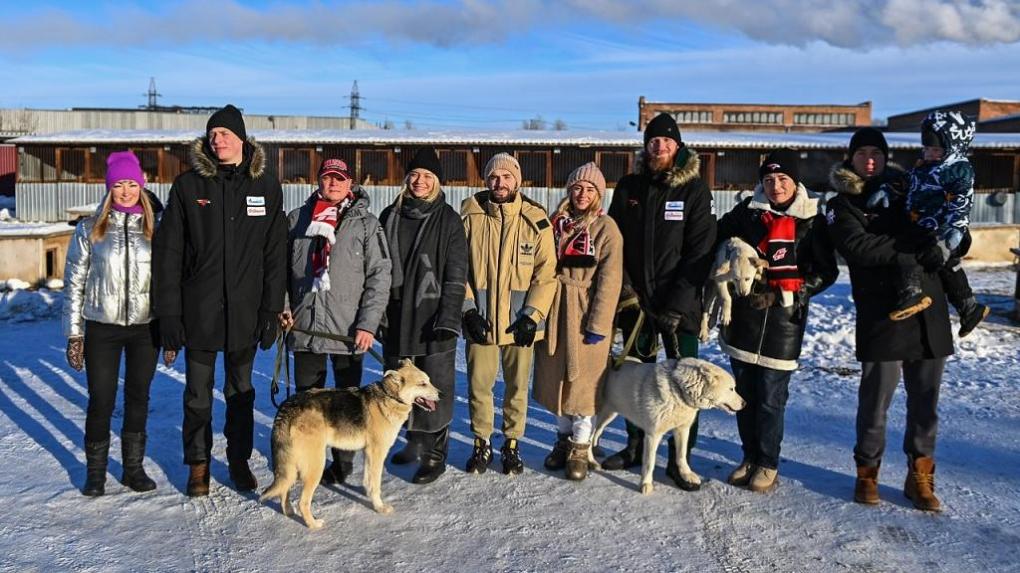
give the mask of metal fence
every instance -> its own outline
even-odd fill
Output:
[[[19,220],[54,222],[69,220],[69,208],[98,203],[105,192],[105,184],[70,183],[18,183],[16,189],[16,213]],[[1016,193],[1002,191],[994,193],[980,193],[976,195],[971,216],[972,224],[1020,224],[1020,202],[1016,198]],[[377,215],[388,205],[392,203],[400,190],[400,186],[364,186],[370,200],[370,210]],[[284,208],[289,211],[302,205],[316,187],[309,184],[283,184]],[[565,195],[563,189],[537,188],[523,188],[525,194],[551,211],[556,208]],[[729,211],[749,191],[733,191],[717,190],[713,192],[716,213],[720,215]],[[458,209],[462,201],[480,189],[472,187],[445,187],[447,202]],[[171,184],[150,184],[149,188],[165,203]],[[609,189],[603,201],[607,208],[613,193]]]

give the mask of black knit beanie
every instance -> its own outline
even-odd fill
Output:
[[[244,121],[241,112],[234,106],[229,104],[217,111],[209,118],[206,128],[207,135],[213,128],[220,127],[228,129],[244,142],[247,138]]]
[[[798,165],[799,159],[799,153],[791,149],[781,149],[770,152],[763,162],[759,169],[759,181],[762,181],[765,175],[775,173],[783,173],[793,179],[795,183],[799,181]]]
[[[441,185],[444,180],[442,168],[439,158],[435,149],[431,146],[427,146],[419,149],[407,166],[406,172],[409,173],[415,169],[425,169],[436,175]]]
[[[644,145],[647,147],[649,141],[655,137],[667,137],[673,139],[679,146],[681,143],[681,136],[679,128],[673,117],[665,113],[661,113],[653,119],[646,125],[644,133]]]
[[[888,144],[882,132],[874,127],[863,127],[855,132],[851,138],[848,150],[848,155],[851,159],[855,153],[860,147],[867,146],[873,146],[879,149],[887,159],[889,152]]]

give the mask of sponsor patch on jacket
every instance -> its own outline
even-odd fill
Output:
[[[266,216],[266,208],[263,206],[259,207],[255,206],[248,206],[247,209],[247,216]]]
[[[684,211],[666,211],[664,214],[664,219],[668,221],[684,221]]]
[[[667,201],[665,204],[665,211],[684,211],[684,201]]]
[[[249,206],[265,206],[265,197],[261,196],[246,196],[246,204]]]
[[[835,224],[836,214],[834,209],[831,208],[826,211],[826,220],[829,225]]]
[[[211,204],[211,200],[207,199],[196,199],[196,203],[201,207],[204,207],[210,204]]]
[[[547,219],[543,218],[536,223],[536,226],[538,230],[543,230],[549,227],[550,227],[550,223]]]

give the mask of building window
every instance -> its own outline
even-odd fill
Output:
[[[45,254],[46,276],[47,279],[54,278],[59,278],[57,275],[58,248],[47,248]]]
[[[710,111],[694,110],[683,110],[681,111],[677,111],[672,114],[677,123],[682,124],[687,124],[712,123],[712,114]]]
[[[794,123],[798,125],[814,125],[825,126],[848,125],[854,125],[854,121],[855,115],[847,113],[794,113]]]
[[[758,112],[723,112],[723,123],[752,124],[759,124],[782,125],[783,113],[756,111]]]

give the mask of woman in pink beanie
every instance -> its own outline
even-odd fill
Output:
[[[64,279],[66,292],[63,314],[63,327],[67,342],[67,359],[70,366],[79,371],[85,368],[89,394],[84,441],[87,474],[82,493],[87,496],[104,495],[112,415],[115,405],[121,357],[125,356],[123,426],[121,436],[123,476],[121,482],[134,491],[150,491],[157,486],[143,470],[149,390],[157,361],[158,347],[150,305],[151,241],[161,204],[144,188],[145,178],[137,157],[130,151],[110,153],[107,162],[107,192],[95,214],[79,222],[68,250]]]

